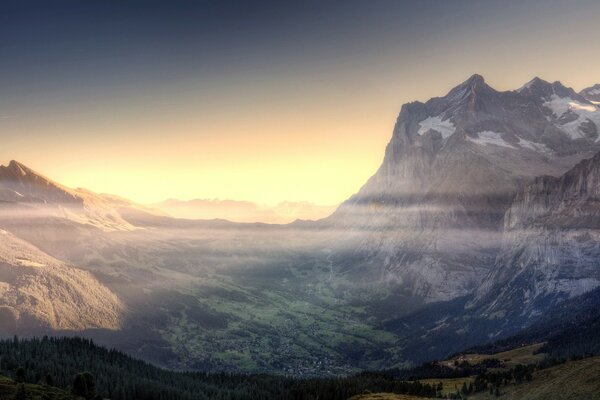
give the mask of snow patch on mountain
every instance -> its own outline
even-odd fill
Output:
[[[519,137],[519,141],[518,144],[520,147],[542,153],[551,153],[552,151],[545,145],[540,143],[536,143]]]
[[[591,120],[596,126],[600,126],[600,111],[596,105],[583,103],[575,100],[569,97],[563,97],[553,94],[550,99],[544,103],[544,106],[551,110],[555,117],[560,119],[567,118],[566,122],[559,124],[560,128],[572,139],[579,139],[585,137],[585,132],[582,132],[581,125]],[[569,118],[569,114],[573,114],[573,117]],[[596,140],[600,139],[599,136]]]
[[[456,129],[453,123],[449,120],[443,120],[440,115],[434,117],[430,117],[420,122],[418,132],[419,135],[423,135],[431,130],[437,131],[441,134],[443,139],[445,139],[451,136],[455,133]]]
[[[483,131],[478,133],[477,133],[475,138],[469,137],[468,136],[468,140],[481,145],[492,145],[514,149],[514,146],[503,139],[502,133],[491,131]]]

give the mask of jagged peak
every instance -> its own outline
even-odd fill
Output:
[[[526,89],[531,89],[532,87],[539,86],[549,86],[553,85],[549,82],[536,76],[532,79],[526,83],[520,88],[516,91],[520,92]]]
[[[446,99],[453,101],[456,99],[461,99],[475,97],[480,93],[485,93],[496,92],[493,88],[487,85],[483,76],[479,74],[474,74],[467,79],[467,80],[455,87],[450,91],[446,97]]]
[[[15,160],[11,160],[6,168],[12,171],[21,175],[25,175],[33,173],[34,171],[22,163],[19,162]]]
[[[561,81],[550,82],[536,76],[516,91],[521,92],[527,89],[531,91],[544,90],[544,89],[556,91],[557,90],[572,90],[564,85],[563,85]]]
[[[490,88],[485,81],[484,77],[482,75],[478,74],[474,74],[467,79],[467,80],[460,84],[452,90],[461,89],[473,89],[486,88]]]
[[[7,171],[14,176],[19,176],[23,177],[28,176],[33,177],[37,177],[50,182],[51,180],[38,173],[24,164],[20,162],[15,160],[11,160],[7,166],[0,166],[0,170],[3,169]]]
[[[73,202],[74,201],[79,203],[83,200],[78,196],[76,192],[50,179],[28,167],[24,164],[15,160],[11,160],[7,166],[0,165],[0,186],[6,189],[13,190],[26,197],[30,197],[49,202],[57,200]]]
[[[555,95],[561,98],[565,98],[569,97],[575,100],[586,102],[585,98],[578,94],[571,88],[566,86],[560,81],[555,81],[551,83],[538,77],[535,77],[517,90],[517,92],[526,96],[532,96],[537,98],[548,99],[553,95]]]

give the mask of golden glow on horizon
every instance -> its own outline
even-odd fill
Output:
[[[527,18],[506,28],[507,21],[499,20],[479,27],[479,20],[472,20],[467,28],[453,26],[409,47],[398,48],[393,40],[369,54],[356,54],[349,60],[321,60],[304,66],[274,65],[268,70],[249,71],[244,74],[223,72],[223,76],[203,77],[185,77],[180,80],[156,82],[143,87],[114,89],[101,93],[89,90],[80,97],[41,92],[22,99],[11,99],[11,110],[0,110],[1,163],[16,159],[69,187],[84,187],[97,192],[112,193],[143,203],[158,202],[170,197],[179,199],[208,198],[243,200],[272,205],[284,201],[307,201],[324,205],[339,203],[357,191],[380,165],[402,103],[443,95],[474,73],[482,74],[490,85],[499,90],[514,90],[535,76],[551,81],[559,80],[577,90],[600,82],[600,54],[596,39],[587,32],[593,25],[582,25],[585,29],[556,30],[556,17],[536,21],[535,28]]]
[[[224,105],[225,98],[203,106],[193,102],[193,94],[180,93],[186,106],[166,108],[163,103],[142,111],[113,105],[113,118],[93,114],[75,118],[70,113],[41,114],[35,119],[25,120],[19,116],[3,119],[0,123],[4,132],[12,132],[3,143],[2,164],[13,158],[70,187],[82,187],[101,193],[112,193],[143,203],[155,203],[171,197],[186,200],[197,198],[211,198],[244,200],[273,205],[283,201],[307,201],[323,205],[337,204],[356,192],[377,169],[383,158],[385,146],[391,137],[395,119],[402,103],[416,99],[423,100],[436,95],[443,95],[452,87],[468,77],[461,73],[460,78],[446,77],[444,83],[439,79],[404,80],[393,83],[368,81],[360,85],[346,85],[343,92],[329,89],[319,92],[320,98],[311,98],[306,92],[299,96],[291,91],[283,96],[289,101],[273,98],[273,92],[264,92],[250,103],[243,98]],[[491,86],[504,90],[517,88],[531,78],[530,73],[524,78],[513,76],[509,83],[502,74],[490,79],[489,74],[485,78]],[[40,138],[29,133],[44,130]]]

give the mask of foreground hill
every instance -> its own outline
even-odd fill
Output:
[[[14,380],[0,375],[0,399],[20,399],[25,400],[29,399],[36,400],[40,399],[67,400],[73,400],[82,399],[79,397],[74,395],[68,391],[64,390],[45,384],[22,384]]]
[[[571,361],[552,367],[533,372],[531,381],[527,381],[516,384],[503,385],[498,392],[491,393],[487,390],[477,393],[465,395],[460,393],[462,383],[454,384],[455,389],[451,391],[458,398],[478,399],[531,400],[595,400],[600,399],[600,382],[598,378],[600,374],[600,356],[581,360]],[[372,394],[358,395],[351,398],[353,400],[412,400],[425,399],[422,397],[415,397],[390,393],[374,393]],[[440,379],[441,383],[451,382],[460,380],[454,380]]]
[[[406,370],[363,373],[347,377],[302,379],[270,375],[240,375],[189,373],[164,370],[115,351],[96,346],[91,341],[75,338],[67,339],[45,338],[32,340],[0,340],[0,385],[0,398],[13,398],[19,390],[34,398],[71,399],[73,392],[92,399],[94,395],[115,400],[211,399],[246,400],[313,400],[317,399],[340,400],[354,399],[409,400],[433,398],[488,398],[487,393],[518,399],[596,399],[600,394],[600,383],[595,379],[600,373],[600,356],[568,361],[547,359],[541,352],[540,344],[518,348],[494,354],[468,354]],[[15,381],[24,383],[21,389]]]
[[[525,382],[519,385],[507,386],[500,391],[500,398],[508,400],[589,400],[600,399],[600,361],[600,357],[595,357],[582,360],[572,361],[550,368],[536,371],[531,382]],[[493,399],[499,397],[487,393],[475,394],[471,399]]]

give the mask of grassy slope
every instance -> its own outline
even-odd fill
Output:
[[[34,400],[48,399],[59,400],[74,400],[78,398],[62,390],[54,387],[43,385],[25,384],[25,388],[29,399]],[[0,399],[12,399],[17,391],[18,384],[6,377],[0,375]]]
[[[468,399],[487,400],[497,399],[514,400],[600,400],[600,356],[570,362],[535,372],[532,381],[502,387],[500,398],[485,392],[472,395]],[[527,364],[541,361],[544,355],[533,353],[543,344],[537,344],[490,355],[470,354],[456,357],[443,363],[452,365],[455,359],[463,360],[467,358],[470,363],[475,364],[489,358],[497,359],[504,362],[507,367],[512,367],[518,364]],[[432,384],[442,382],[444,387],[443,394],[447,395],[461,388],[463,382],[471,382],[474,378],[457,378],[453,379],[425,379],[420,381]],[[406,400],[414,398],[387,393],[378,393],[354,397],[352,400]]]
[[[582,360],[574,361],[543,370],[535,372],[533,380],[522,384],[503,387],[501,399],[510,400],[587,400],[600,399],[600,357],[595,357]],[[469,397],[473,399],[498,399],[486,393],[482,393]]]
[[[486,392],[472,395],[468,399],[477,400],[496,399],[507,400],[593,400],[600,399],[600,357],[594,357],[582,360],[573,361],[533,373],[535,378],[531,381],[515,385],[503,386],[500,398]],[[424,399],[415,397],[398,395],[387,393],[378,393],[352,397],[351,400],[403,400]],[[451,380],[437,380],[450,385],[455,385]]]
[[[463,378],[438,379],[421,379],[420,382],[430,384],[432,385],[437,384],[440,382],[443,384],[442,394],[445,396],[454,393],[462,388],[463,383],[466,383],[468,385],[473,382],[474,382],[474,378],[470,377]]]
[[[354,396],[349,400],[426,400],[426,398],[421,397],[417,397],[405,395],[392,394],[388,393],[376,393],[372,394],[369,394]]]
[[[531,345],[515,348],[510,350],[492,354],[480,354],[476,353],[470,354],[463,354],[452,358],[441,363],[451,367],[455,361],[461,362],[466,361],[473,365],[479,364],[480,363],[487,359],[495,359],[504,363],[508,368],[513,367],[519,364],[534,364],[543,360],[547,356],[542,353],[535,354],[535,352],[543,346],[543,342]]]

